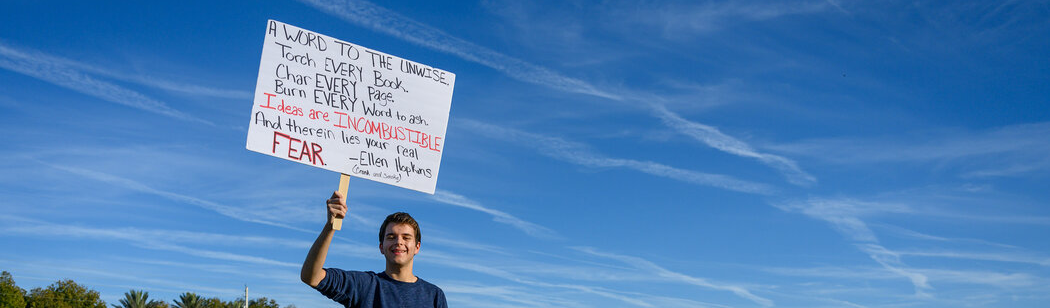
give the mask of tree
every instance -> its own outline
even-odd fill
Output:
[[[174,303],[176,308],[206,308],[206,299],[203,298],[194,293],[189,292],[185,292],[179,296],[179,299],[175,300]]]
[[[281,308],[275,300],[266,298],[267,297],[263,297],[250,300],[249,299],[249,303],[248,308]]]
[[[227,302],[220,299],[216,297],[214,297],[203,301],[204,305],[203,307],[208,308],[243,308],[243,300],[239,300]]]
[[[200,299],[202,308],[244,308],[244,299],[238,299],[231,301],[223,301],[218,298],[210,298],[206,299]],[[249,308],[280,308],[280,305],[275,300],[264,297],[249,300],[248,305]],[[293,304],[284,308],[295,308]],[[175,305],[179,305],[177,301]],[[179,308],[183,306],[175,306]]]
[[[38,288],[32,289],[27,297],[27,308],[106,308],[106,303],[100,299],[98,292],[85,287],[67,279],[58,281],[50,285],[46,289]]]
[[[244,300],[242,299],[238,299],[233,301],[227,302],[224,304],[226,308],[243,308],[244,306]]]
[[[0,308],[22,308],[26,307],[26,303],[25,299],[26,291],[16,285],[10,273],[6,271],[2,271],[0,274]]]
[[[139,290],[131,290],[125,293],[125,298],[118,300],[122,305],[111,305],[115,308],[165,308],[169,306],[162,301],[150,300],[147,298],[149,297],[148,292]]]
[[[202,301],[204,307],[207,308],[224,308],[222,301],[218,298],[216,297],[212,297],[214,298],[209,298]]]

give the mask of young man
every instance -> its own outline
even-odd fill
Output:
[[[327,202],[328,221],[311,248],[301,270],[301,280],[331,299],[347,307],[425,307],[448,308],[442,289],[413,275],[413,260],[421,246],[421,234],[417,222],[407,213],[400,212],[389,215],[380,227],[379,237],[381,253],[386,257],[386,269],[382,273],[354,271],[345,271],[340,269],[323,267],[334,233],[332,227],[333,219],[346,217],[347,207],[343,196],[336,191]]]

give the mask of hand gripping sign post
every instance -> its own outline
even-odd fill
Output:
[[[428,193],[434,194],[443,148],[455,78],[453,73],[401,58],[274,20],[268,20],[247,140],[247,149],[253,151],[341,173],[339,191],[346,196],[350,175]],[[337,230],[341,229],[341,219],[332,226]]]

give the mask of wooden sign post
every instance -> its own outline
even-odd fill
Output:
[[[443,149],[455,78],[453,73],[273,20],[268,20],[247,138],[247,149],[291,161],[342,173],[339,190],[345,199],[350,175],[428,193],[434,194]]]
[[[346,174],[341,174],[340,178],[338,192],[343,196],[344,200],[348,199],[348,188],[350,176]],[[333,230],[341,230],[342,222],[343,218],[334,218],[333,221]]]

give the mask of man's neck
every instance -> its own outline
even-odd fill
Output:
[[[387,264],[385,272],[387,276],[388,276],[395,280],[403,282],[413,283],[417,281],[417,277],[414,276],[412,272],[412,265],[411,263],[404,266],[399,266],[396,264]]]

